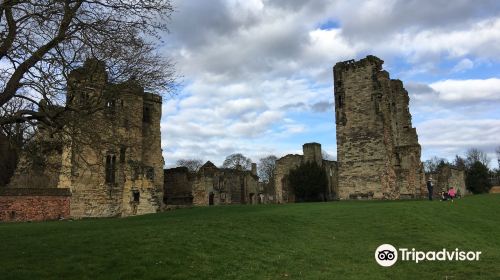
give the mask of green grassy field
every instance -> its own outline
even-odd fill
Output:
[[[0,279],[187,279],[432,279],[500,279],[500,195],[482,195],[457,200],[453,203],[436,201],[359,201],[278,205],[232,206],[184,209],[158,214],[119,219],[104,219],[34,223],[0,224]],[[415,248],[422,251],[460,248],[464,250],[482,251],[481,260],[476,262],[399,262],[388,268],[379,266],[374,259],[374,250],[383,243],[389,243],[397,247]]]

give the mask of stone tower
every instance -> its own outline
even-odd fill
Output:
[[[383,61],[374,56],[369,56],[358,61],[351,60],[337,63],[334,68],[335,106],[339,190],[339,199],[361,198],[392,199],[419,197],[425,184],[424,174],[420,158],[421,150],[416,131],[412,126],[409,108],[409,97],[400,80],[391,80],[388,72],[382,70]]]
[[[323,160],[321,150],[321,144],[317,143],[307,143],[303,145],[304,162],[314,162],[320,166],[321,168]]]
[[[321,144],[317,143],[307,143],[303,145],[303,155],[289,154],[277,160],[274,172],[274,184],[276,199],[276,203],[284,203],[295,202],[296,200],[295,194],[293,189],[290,185],[288,177],[291,171],[308,162],[315,162],[316,164],[324,169],[327,176],[328,185],[324,195],[325,195],[324,200],[331,200],[336,198],[338,190],[337,169],[337,163],[334,161],[326,160],[322,158],[321,148]]]
[[[69,117],[79,118],[74,128],[68,128],[72,132],[66,137],[62,155],[62,164],[58,187],[70,189],[72,194],[71,203],[71,216],[76,218],[83,217],[98,217],[125,216],[157,212],[162,205],[163,179],[163,162],[160,133],[161,97],[155,94],[148,93],[133,80],[119,84],[109,83],[104,63],[94,60],[88,60],[83,67],[70,72],[68,86],[67,105],[76,108],[102,108],[90,114],[78,114]]]

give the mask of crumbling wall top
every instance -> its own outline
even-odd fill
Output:
[[[360,68],[368,66],[373,66],[373,65],[378,69],[376,70],[380,70],[382,69],[382,65],[384,61],[375,56],[371,55],[369,55],[364,58],[359,60],[360,61],[350,60],[344,61],[336,63],[334,67],[335,72],[336,71],[346,71],[358,68]]]
[[[189,169],[187,167],[181,166],[182,167],[177,167],[166,169],[164,169],[164,174],[182,173],[189,173]]]
[[[103,77],[105,82],[106,81],[108,80],[108,76],[106,70],[106,64],[103,62],[93,58],[90,58],[85,61],[83,66],[75,69],[70,72],[69,77],[73,79],[79,80],[85,77],[91,76],[94,77]]]
[[[303,147],[307,147],[309,146],[314,147],[312,146],[317,146],[321,147],[321,144],[320,144],[316,142],[309,142],[311,143],[307,143],[303,144]]]
[[[146,101],[150,101],[156,103],[162,103],[162,97],[160,95],[153,93],[148,92],[144,92],[144,100]]]

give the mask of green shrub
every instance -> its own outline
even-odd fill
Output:
[[[485,193],[489,192],[491,185],[489,178],[489,171],[488,167],[479,161],[475,161],[466,172],[466,185],[469,190],[474,194]]]
[[[326,191],[328,184],[327,176],[325,170],[319,166],[314,162],[306,162],[291,171],[288,177],[289,183],[295,194],[295,199],[297,202],[310,201],[324,201],[326,196]]]

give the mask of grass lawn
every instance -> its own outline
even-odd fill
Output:
[[[500,279],[500,195],[482,195],[465,198],[454,202],[426,201],[354,201],[276,205],[231,206],[194,208],[129,218],[6,224],[0,224],[0,279],[143,279],[378,279]],[[394,266],[386,268],[378,265],[374,258],[374,250],[383,243],[425,251],[448,249],[482,251],[481,260],[474,262],[463,261],[427,262],[418,263],[398,261]]]

